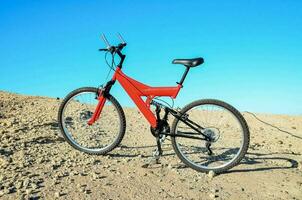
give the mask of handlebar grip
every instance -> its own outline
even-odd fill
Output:
[[[99,51],[108,51],[108,49],[104,49],[106,48],[103,49],[99,49]]]

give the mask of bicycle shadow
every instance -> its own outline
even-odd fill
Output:
[[[298,162],[295,160],[291,158],[280,156],[272,156],[275,154],[280,155],[280,153],[271,153],[267,154],[261,153],[254,153],[248,152],[244,158],[242,160],[235,168],[235,169],[231,169],[225,172],[219,174],[237,173],[252,172],[267,171],[274,170],[278,170],[293,169],[298,167]],[[181,162],[180,164],[174,165],[173,168],[179,169],[183,169],[190,168]],[[169,154],[165,156],[175,155],[173,154]],[[244,167],[248,165],[248,168]],[[240,167],[240,169],[236,169],[236,168]]]
[[[143,158],[149,158],[153,156],[151,155],[153,151],[157,146],[155,145],[137,146],[133,146],[121,145],[118,147],[121,149],[117,150],[113,150],[116,152],[110,153],[105,154],[111,156],[109,157],[120,158],[131,158],[140,156]],[[134,153],[130,150],[137,150],[139,149],[150,149],[150,153],[148,154],[144,154],[147,152],[136,152]],[[168,144],[164,144],[161,146],[168,146]]]
[[[52,122],[48,122],[40,124],[33,125],[32,127],[26,126],[20,127],[20,128],[15,130],[15,132],[20,132],[18,131],[23,132],[30,131],[30,130],[42,128],[49,127],[51,131],[52,130],[58,130],[59,128],[58,122],[54,121]]]
[[[265,171],[274,170],[280,170],[297,168],[299,163],[295,160],[291,158],[280,156],[271,156],[275,154],[271,153],[269,154],[259,153],[254,153],[248,152],[245,157],[240,163],[239,166],[245,165],[248,166],[253,166],[253,168],[233,169],[229,170],[223,173],[230,173],[251,172]],[[271,166],[273,162],[274,166]]]
[[[34,144],[47,144],[62,143],[66,141],[63,138],[59,137],[56,138],[52,137],[47,137],[49,136],[45,137],[41,136],[39,137],[33,139],[33,140],[25,142],[26,147],[27,146],[30,146]]]
[[[61,135],[54,133],[56,134],[51,134],[47,136],[40,136],[36,137],[29,141],[26,141],[24,142],[25,146],[30,146],[34,144],[49,144],[60,143],[65,142],[64,138],[60,136]],[[37,130],[41,128],[44,129],[45,127],[49,127],[50,130],[58,130],[59,128],[58,122],[57,122],[53,121],[55,122],[50,122],[34,125],[31,127],[25,126],[20,128],[16,130],[16,132],[20,132],[18,131],[24,132],[36,129]]]

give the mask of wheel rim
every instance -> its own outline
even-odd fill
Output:
[[[193,107],[185,112],[189,115],[189,119],[196,122],[207,130],[211,130],[207,134],[211,133],[214,141],[211,144],[211,149],[214,154],[210,156],[208,153],[206,146],[206,141],[202,140],[196,140],[179,137],[175,137],[175,143],[179,152],[185,161],[198,168],[201,168],[207,170],[213,170],[226,167],[232,163],[239,155],[242,150],[244,143],[244,130],[238,118],[229,110],[219,105],[211,104],[204,104]],[[185,132],[188,133],[197,133],[179,120],[176,125],[175,132],[177,134]]]
[[[62,114],[61,123],[66,136],[73,145],[84,151],[89,152],[96,152],[103,151],[109,148],[113,145],[117,139],[119,134],[121,123],[118,112],[113,103],[107,99],[99,119],[95,123],[91,125],[86,124],[91,117],[95,109],[98,102],[97,93],[93,92],[82,92],[75,95],[68,100],[65,105],[63,109]]]

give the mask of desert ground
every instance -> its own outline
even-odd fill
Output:
[[[63,138],[58,127],[57,114],[61,99],[21,95],[0,91],[0,199],[133,199],[245,199],[302,199],[302,116],[274,115],[256,113],[256,117],[249,113],[242,113],[249,125],[251,137],[249,150],[246,156],[239,165],[222,174],[214,175],[198,172],[185,166],[175,154],[169,140],[165,140],[163,147],[164,153],[160,160],[160,164],[154,164],[146,168],[142,167],[149,160],[156,145],[154,137],[150,133],[149,125],[136,108],[124,108],[127,121],[126,134],[120,146],[105,156],[91,155],[79,152],[70,146]]]

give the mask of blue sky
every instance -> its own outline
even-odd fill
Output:
[[[104,54],[96,50],[105,46],[99,37],[102,31],[113,45],[119,43],[115,32],[121,32],[128,44],[124,51],[127,56],[123,69],[126,74],[149,85],[160,86],[173,86],[181,77],[184,67],[170,64],[174,58],[190,58],[202,56],[205,60],[204,65],[191,69],[175,104],[181,106],[193,100],[203,98],[218,98],[230,103],[241,110],[270,113],[302,114],[302,16],[302,1],[295,0],[281,1],[171,1],[157,1],[2,1],[0,8],[0,66],[1,70],[0,89],[24,94],[57,97],[63,97],[70,91],[81,86],[97,86],[105,82],[108,69],[104,61]],[[111,93],[125,106],[134,106],[117,83]]]

